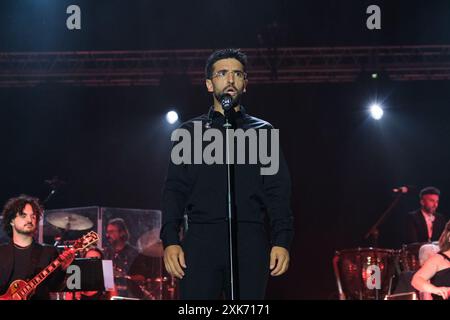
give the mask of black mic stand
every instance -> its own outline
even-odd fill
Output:
[[[403,193],[398,193],[396,197],[394,199],[389,206],[376,222],[370,229],[367,233],[364,238],[367,239],[372,238],[372,242],[374,247],[378,246],[379,231],[378,229],[379,227],[384,221],[388,215],[395,207],[398,203]]]
[[[226,202],[228,227],[228,233],[230,280],[230,288],[231,300],[239,300],[239,288],[238,265],[236,245],[237,245],[237,223],[236,218],[235,195],[235,188],[234,159],[230,159],[230,129],[232,129],[233,125],[230,121],[230,117],[233,110],[231,106],[232,99],[228,96],[229,98],[226,97],[221,99],[221,103],[224,110],[225,122],[223,126],[225,128],[226,140],[226,156],[227,178],[227,198]]]
[[[42,202],[44,205],[48,203],[52,198],[55,194],[59,188],[65,184],[65,182],[61,180],[56,176],[53,177],[53,178],[49,180],[45,180],[45,183],[49,185],[51,189],[50,193],[48,195],[44,201]],[[57,247],[61,242],[62,244],[63,237],[67,234],[67,230],[68,229],[64,230],[63,234],[59,236],[55,236],[54,248],[55,247]],[[42,215],[42,221],[44,221],[45,209]],[[43,242],[43,238],[42,236],[42,240]]]
[[[56,192],[56,189],[52,189],[46,198],[43,202],[43,204],[46,204],[53,196]]]
[[[379,227],[384,221],[388,215],[394,208],[398,203],[403,193],[398,193],[397,195],[386,210],[383,213],[373,226],[372,226],[368,232],[365,236],[365,239],[372,238],[372,243],[375,248],[378,247],[379,230],[378,229]],[[379,300],[380,289],[376,289],[375,292],[375,300]]]
[[[65,182],[61,180],[59,180],[59,178],[55,176],[50,180],[45,180],[45,184],[46,183],[50,186],[51,190],[49,194],[43,202],[43,204],[46,204],[53,196],[61,186],[65,184]]]

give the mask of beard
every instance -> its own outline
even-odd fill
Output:
[[[15,226],[15,231],[20,234],[25,235],[33,235],[36,231],[36,225],[25,225],[25,226],[20,228],[16,227]],[[31,226],[31,228],[26,227],[28,226]]]
[[[425,207],[423,208],[426,213],[430,214],[434,214],[436,212],[436,208],[430,207]]]
[[[113,239],[109,238],[107,239],[110,245],[111,246],[115,247],[116,246],[121,242],[119,239]]]

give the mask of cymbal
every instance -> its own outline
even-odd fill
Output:
[[[163,247],[162,242],[160,242],[144,248],[141,253],[144,255],[152,257],[163,257],[164,255],[164,251]]]
[[[162,242],[159,237],[160,231],[159,227],[154,229],[150,230],[141,235],[137,242],[137,247],[140,253],[147,256],[154,257],[161,257],[164,255],[164,251],[163,247]]]
[[[62,229],[69,230],[84,230],[92,228],[93,222],[87,217],[78,214],[67,212],[56,212],[48,215],[45,219],[52,225]]]

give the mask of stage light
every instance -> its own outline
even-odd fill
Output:
[[[380,120],[383,116],[384,113],[382,107],[378,104],[375,103],[370,106],[370,113],[373,119],[378,120]]]
[[[177,112],[173,111],[169,111],[166,115],[166,119],[169,124],[173,124],[178,121],[178,116]]]

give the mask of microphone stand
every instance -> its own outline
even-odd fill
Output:
[[[41,203],[45,206],[52,198],[60,187],[66,183],[58,178],[58,177],[54,176],[52,179],[46,180],[45,179],[45,183],[49,185],[51,189],[50,193],[48,195],[44,201]],[[59,237],[55,237],[54,247],[57,247],[62,240],[63,240],[63,236],[66,234],[67,230],[63,231],[63,235]],[[42,231],[43,229],[43,225],[44,221],[45,209],[40,220],[40,225],[42,225]],[[39,232],[39,242],[43,244],[43,232]]]
[[[49,194],[45,200],[44,199],[43,204],[46,204],[53,196],[61,186],[65,184],[65,182],[61,180],[58,180],[60,179],[56,176],[49,180],[45,180],[45,183],[49,185],[51,189],[50,193]]]
[[[388,215],[398,203],[403,194],[404,193],[398,193],[389,206],[376,222],[370,229],[367,233],[364,238],[367,239],[371,236],[373,243],[374,247],[378,246],[379,231],[378,229],[379,227],[384,221]]]
[[[373,226],[372,226],[368,232],[365,236],[365,240],[372,236],[372,242],[374,247],[378,247],[379,230],[378,229],[379,227],[384,221],[388,215],[398,203],[403,193],[398,193],[389,206],[383,213]],[[375,292],[375,300],[379,300],[380,289],[376,289]]]
[[[230,279],[230,286],[231,300],[239,300],[239,289],[237,253],[236,247],[237,241],[237,227],[235,203],[235,190],[234,159],[230,159],[230,130],[232,127],[232,123],[230,123],[230,116],[233,108],[224,108],[225,121],[224,125],[226,136],[226,156],[227,178],[227,201],[226,201],[228,228],[228,235]]]
[[[43,201],[43,204],[46,204],[52,197],[56,192],[57,191],[54,187],[50,192],[46,199]]]

